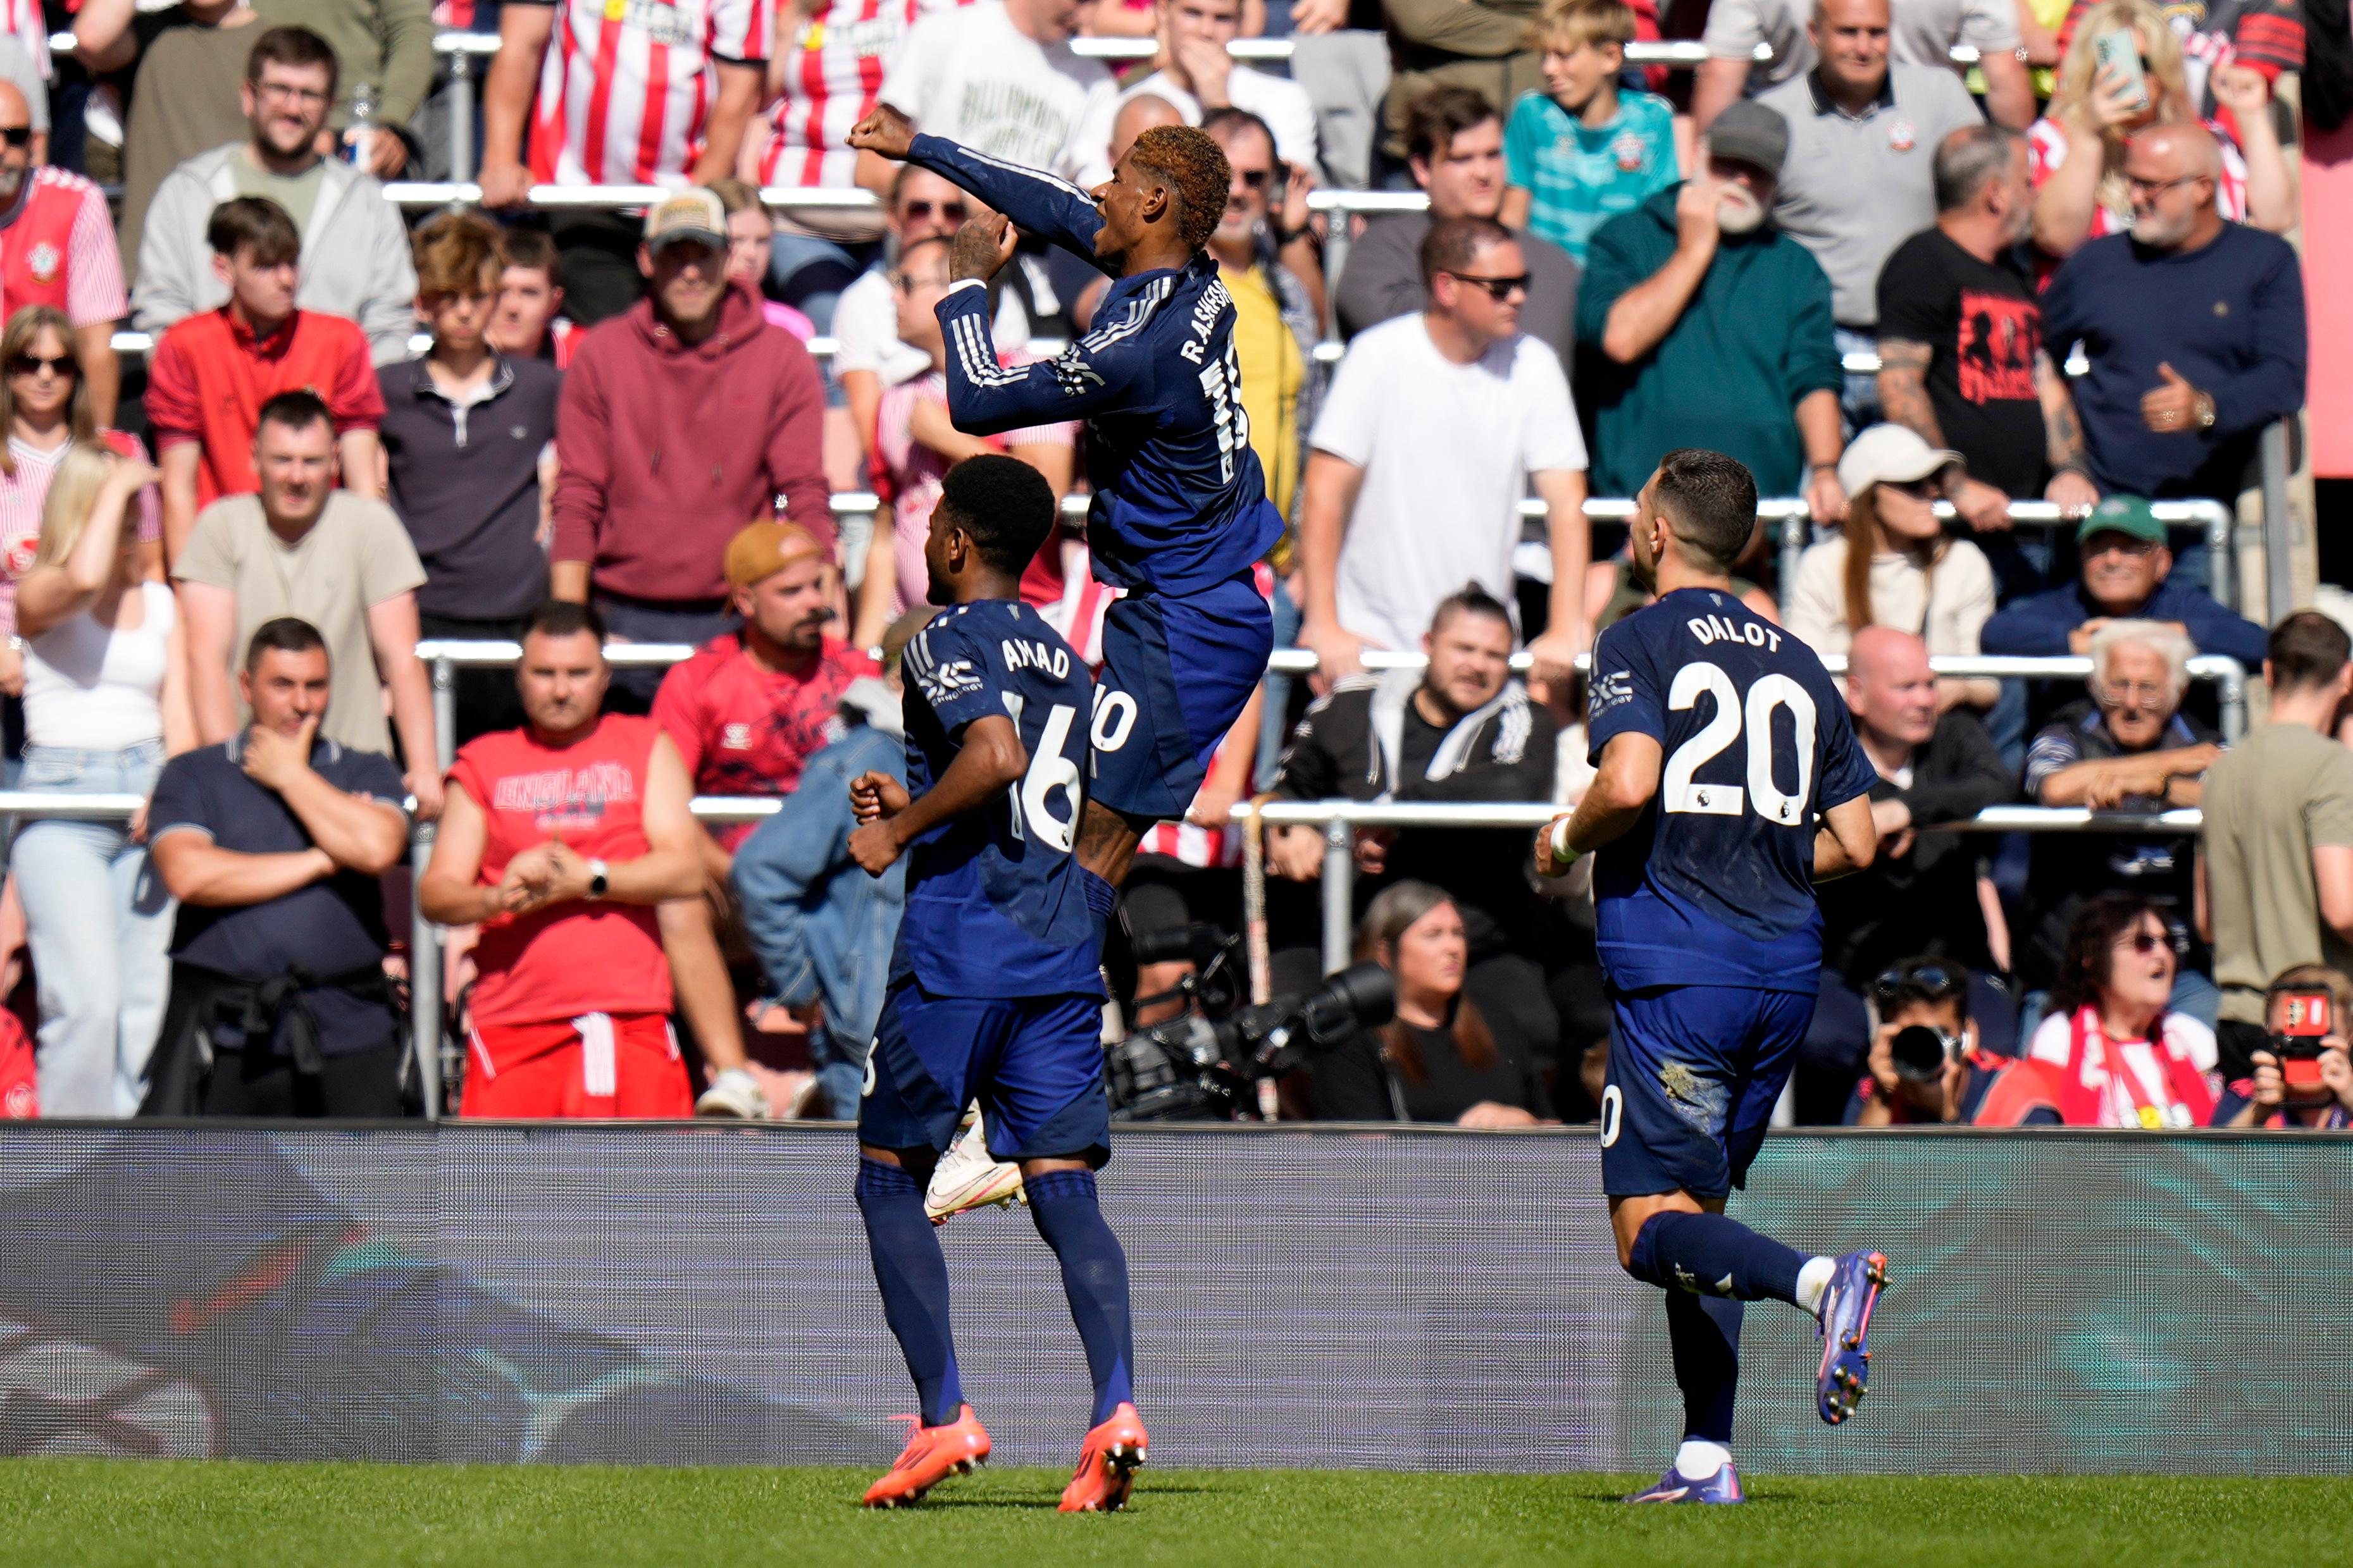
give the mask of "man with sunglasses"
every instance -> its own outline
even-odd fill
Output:
[[[1880,1022],[1868,1053],[1865,1075],[1855,1087],[1842,1119],[1848,1126],[1964,1124],[1999,1126],[2060,1125],[2062,1119],[2045,1078],[2039,1070],[2016,1071],[2019,1062],[1986,1048],[1970,1009],[1971,975],[1957,965],[1939,959],[1915,959],[1892,965],[1876,978],[1871,990]]]
[[[15,83],[0,79],[0,321],[29,305],[47,304],[64,310],[73,325],[75,354],[88,392],[91,416],[99,426],[112,426],[119,390],[121,367],[111,345],[112,326],[128,313],[121,260],[106,201],[99,187],[77,174],[43,165],[46,119]],[[0,35],[0,54],[14,45]]]
[[[2059,268],[2042,298],[2047,340],[2057,344],[2081,340],[2090,368],[2074,387],[2092,478],[2103,494],[2120,491],[2159,499],[2204,498],[2232,503],[2247,482],[2262,431],[2303,406],[2307,348],[2303,277],[2294,249],[2277,235],[2222,219],[2214,202],[2221,154],[2211,132],[2197,124],[2158,124],[2137,133],[2127,144],[2123,171],[2134,213],[2131,233],[2093,238]],[[2206,578],[2201,553],[2184,564],[2200,584]]]

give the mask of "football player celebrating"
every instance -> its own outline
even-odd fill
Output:
[[[1634,573],[1658,601],[1604,632],[1596,649],[1588,705],[1588,739],[1599,774],[1580,805],[1538,835],[1538,870],[1557,877],[1583,855],[1596,855],[1597,942],[1610,985],[1615,1026],[1599,1122],[1603,1175],[1621,1267],[1664,1290],[1674,1373],[1686,1406],[1685,1437],[1666,1476],[1628,1501],[1739,1502],[1744,1495],[1729,1454],[1743,1301],[1767,1296],[1816,1315],[1824,1346],[1817,1380],[1818,1413],[1833,1425],[1852,1415],[1868,1377],[1867,1328],[1886,1267],[1879,1252],[1809,1258],[1725,1216],[1727,1195],[1744,1184],[1812,1014],[1820,976],[1821,921],[1810,884],[1868,867],[1877,845],[1867,790],[1875,773],[1854,739],[1842,697],[1810,649],[1743,605],[1728,575],[1756,526],[1755,481],[1740,462],[1715,451],[1672,450],[1641,490],[1630,528]]]
[[[1127,591],[1109,610],[1103,631],[1103,661],[1091,721],[1092,772],[1076,850],[1090,903],[1106,917],[1141,837],[1155,822],[1182,818],[1204,779],[1208,761],[1263,674],[1271,647],[1271,621],[1250,569],[1282,534],[1282,520],[1267,497],[1240,395],[1234,306],[1205,247],[1227,206],[1229,166],[1214,138],[1187,126],[1146,129],[1092,195],[1060,180],[913,131],[906,118],[885,104],[852,129],[850,145],[939,173],[1004,216],[965,223],[952,246],[950,291],[936,308],[948,348],[947,396],[952,423],[969,435],[987,435],[1049,421],[1085,419],[1090,507],[1087,537],[1098,578]],[[1093,329],[1053,361],[1002,368],[991,342],[987,283],[1014,253],[1011,224],[1089,260],[1114,279],[1093,315]]]
[[[987,1458],[990,1439],[962,1394],[953,1346],[946,1261],[924,1206],[924,1188],[968,1101],[981,1102],[990,1155],[1020,1166],[1034,1222],[1058,1258],[1095,1389],[1081,1463],[1060,1502],[1065,1512],[1118,1510],[1148,1442],[1131,1394],[1133,1351],[1125,1256],[1099,1210],[1093,1173],[1108,1156],[1098,932],[1071,851],[1083,804],[1090,680],[1086,666],[1018,595],[1019,576],[1055,525],[1056,498],[1038,471],[1012,458],[981,455],[948,471],[925,545],[932,601],[948,607],[911,640],[904,652],[907,784],[869,771],[849,786],[860,825],[848,842],[851,856],[875,876],[912,851],[904,907],[861,1104],[857,1194],[888,1320],[917,1386],[921,1408],[899,1461],[866,1492],[867,1506],[902,1506]]]

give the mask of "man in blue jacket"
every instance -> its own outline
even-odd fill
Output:
[[[2167,526],[2157,519],[2148,501],[2136,495],[2109,495],[2077,528],[2082,570],[2080,581],[2014,601],[1984,624],[1979,646],[1989,655],[2043,657],[2085,654],[2095,633],[2110,620],[2131,618],[2171,623],[2188,636],[2200,653],[2226,655],[2240,661],[2251,673],[2260,670],[2266,649],[2266,632],[2199,589],[2169,580],[2174,559],[2167,545]]]

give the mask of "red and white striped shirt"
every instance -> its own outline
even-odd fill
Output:
[[[0,30],[16,36],[33,61],[42,81],[54,80],[51,53],[48,45],[49,34],[41,0],[0,0]]]
[[[925,13],[967,4],[972,0],[818,0],[791,47],[782,93],[770,116],[768,139],[758,163],[762,184],[844,188],[852,184],[857,153],[846,145],[849,131],[874,108],[888,67],[915,19]]]
[[[539,84],[531,145],[531,171],[535,183],[687,185],[717,89],[716,60],[761,66],[768,56],[774,0],[554,0],[559,13]]]
[[[98,186],[79,174],[44,165],[29,172],[22,198],[0,228],[0,317],[11,316],[28,303],[58,305],[76,327],[120,321],[129,314],[118,243],[104,195]]]

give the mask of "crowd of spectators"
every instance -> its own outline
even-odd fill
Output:
[[[1246,432],[1287,530],[1258,569],[1283,645],[1316,655],[1313,677],[1271,676],[1221,748],[1192,813],[1145,839],[1123,926],[1240,928],[1239,799],[1567,803],[1588,781],[1577,655],[1646,596],[1598,499],[1630,497],[1669,448],[1725,450],[1812,534],[1785,581],[1760,525],[1738,588],[1844,670],[1882,846],[1870,872],[1824,889],[1821,991],[1787,1110],[1799,1121],[2345,1125],[2353,1103],[2343,1035],[2298,1033],[2316,994],[2353,1002],[2353,792],[2346,632],[2310,611],[2256,626],[2218,599],[2203,535],[2157,502],[2239,502],[2265,430],[2301,409],[2306,372],[2293,37],[2137,0],[1716,0],[1667,19],[1710,57],[1689,77],[1628,63],[1663,20],[1653,0],[1038,0],[504,4],[477,126],[450,127],[426,0],[86,1],[62,73],[37,26],[0,40],[0,675],[11,781],[32,792],[149,795],[133,821],[21,820],[0,910],[0,976],[29,975],[42,1112],[385,1115],[415,1105],[400,1018],[439,1008],[463,1041],[468,1114],[849,1114],[903,889],[849,859],[847,780],[899,762],[896,654],[926,613],[923,538],[951,468],[1008,451],[1068,500],[1086,485],[1079,423],[972,437],[949,421],[940,324],[955,232],[987,210],[941,177],[850,149],[849,128],[880,103],[982,153],[1093,184],[1150,124],[1201,125],[1228,157],[1228,205],[1208,245],[1231,302]],[[1394,973],[1398,1014],[1284,1088],[1293,1113],[1502,1127],[1589,1115],[1609,1039],[1588,888],[1538,883],[1519,831],[1356,830],[1355,950]],[[1027,243],[992,285],[995,353],[1010,365],[1094,329],[1102,279]],[[1268,925],[1278,991],[1321,967],[1322,829],[1267,832]],[[1073,527],[1031,562],[1021,592],[1092,661],[1108,597]],[[2261,672],[2270,720],[2232,746],[2194,672],[2205,654]],[[466,142],[481,147],[479,205],[405,212],[384,182],[442,174]],[[421,640],[513,641],[520,668],[462,668],[438,717]],[[2124,814],[2098,831],[1999,837],[1970,820],[2012,804]],[[443,995],[407,995],[409,909],[451,929]],[[1940,675],[1935,658],[2080,656],[2089,678]],[[532,199],[534,186],[663,186],[644,210]],[[776,799],[759,824],[697,825],[691,795]],[[1310,198],[1368,186],[1426,199],[1366,219]],[[687,645],[679,663],[607,662],[606,643]],[[409,825],[438,820],[430,867],[401,876]],[[1272,25],[1292,41],[1286,67],[1231,48]],[[1128,69],[1076,46],[1085,33],[1142,41]],[[1187,963],[1145,963],[1127,996],[1174,985]],[[839,193],[818,206],[763,206],[775,185]],[[2013,526],[2014,501],[2057,504],[2060,528]],[[844,527],[831,497],[865,489],[876,510]]]

